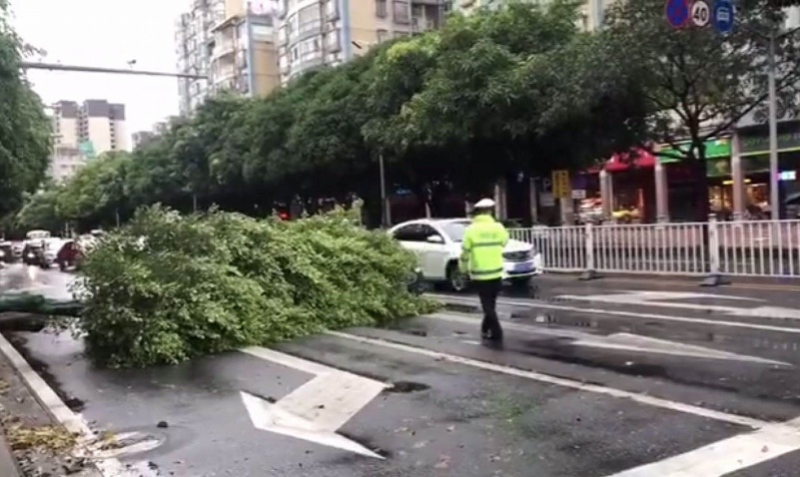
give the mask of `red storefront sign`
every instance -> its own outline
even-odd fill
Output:
[[[632,166],[640,168],[653,168],[656,163],[656,159],[654,155],[647,151],[642,149],[636,149],[630,152],[614,154],[604,165],[603,169],[609,172],[617,172],[626,170]]]

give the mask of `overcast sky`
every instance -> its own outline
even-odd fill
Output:
[[[181,12],[187,10],[188,0],[11,0],[14,26],[25,41],[48,52],[45,61],[72,65],[126,68],[129,60],[137,59],[136,69],[174,72],[176,60],[174,40],[175,20]],[[81,102],[85,99],[105,99],[126,104],[128,129],[130,133],[151,128],[152,124],[178,112],[177,79],[165,77],[130,76],[33,70],[28,74],[37,91],[48,104],[63,99]]]

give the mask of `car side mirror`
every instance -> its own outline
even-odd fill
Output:
[[[426,241],[429,243],[439,244],[443,244],[444,242],[443,238],[441,236],[437,235],[432,235],[427,237]]]

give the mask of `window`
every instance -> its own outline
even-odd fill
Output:
[[[410,224],[395,231],[394,238],[399,241],[414,242],[425,242],[431,236],[442,236],[434,228],[426,224]]]
[[[332,21],[338,19],[339,17],[338,3],[337,0],[330,0],[325,3],[325,12],[327,21]]]
[[[406,2],[393,1],[393,18],[396,23],[409,23],[409,4]]]
[[[292,50],[292,56],[293,60],[297,60],[298,58],[298,48],[296,47],[295,46]]]
[[[395,231],[393,235],[395,239],[399,241],[414,242],[419,242],[425,240],[422,237],[423,233],[422,224],[412,224],[402,227]]]
[[[445,222],[440,224],[440,225],[444,232],[452,241],[457,242],[461,242],[463,238],[465,232],[470,223],[469,221],[456,221],[452,222]]]
[[[330,53],[334,53],[340,51],[341,47],[339,35],[338,29],[327,34],[326,39],[326,45],[327,49]]]
[[[380,29],[378,30],[377,31],[377,39],[379,43],[386,41],[389,37],[388,34],[390,33],[386,30]]]
[[[376,0],[376,15],[380,18],[386,18],[387,14],[387,9],[386,0]]]

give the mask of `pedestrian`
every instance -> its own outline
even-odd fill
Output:
[[[471,281],[478,291],[484,316],[481,327],[482,338],[495,342],[501,342],[503,338],[503,332],[496,311],[496,302],[502,286],[503,264],[503,250],[508,241],[508,233],[504,226],[495,220],[492,214],[495,204],[493,200],[486,198],[475,203],[472,222],[465,231],[462,243],[462,252],[459,263],[459,267],[462,273],[468,273]]]

